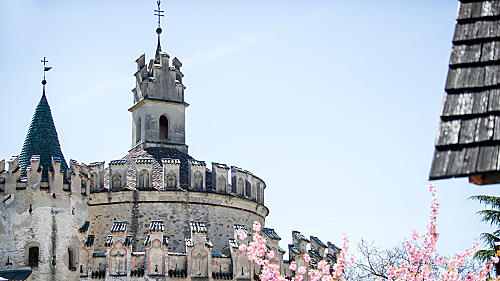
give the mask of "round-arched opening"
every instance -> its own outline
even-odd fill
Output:
[[[160,139],[168,139],[168,120],[166,116],[165,115],[161,115],[159,121],[159,125]]]

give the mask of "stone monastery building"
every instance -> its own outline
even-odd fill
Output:
[[[255,264],[250,263],[245,253],[238,250],[239,244],[250,242],[252,222],[257,221],[264,225],[269,211],[264,204],[266,184],[261,178],[244,169],[219,163],[208,164],[189,155],[185,139],[185,115],[187,107],[181,61],[163,52],[160,45],[161,28],[157,28],[158,42],[154,58],[147,62],[144,54],[137,59],[136,86],[132,91],[134,103],[129,109],[132,119],[132,146],[122,159],[84,164],[71,159],[68,164],[61,150],[45,91],[45,79],[41,99],[36,109],[20,154],[6,162],[0,160],[0,276],[12,280],[201,280],[256,280],[261,269]],[[295,230],[292,234],[293,242],[288,247],[288,259],[284,260],[285,251],[278,246],[280,238],[272,228],[263,228],[263,233],[268,242],[268,248],[276,253],[273,262],[281,265],[282,274],[292,277],[287,264],[295,260],[299,266],[304,264],[302,255],[307,252],[312,258],[312,266],[323,258],[333,264],[340,249],[331,243],[324,243],[314,236],[308,239]],[[240,229],[249,233],[246,241],[239,240],[236,234]]]

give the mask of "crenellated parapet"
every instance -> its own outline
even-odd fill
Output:
[[[139,252],[135,251],[128,231],[129,223],[125,221],[114,221],[105,241],[106,251],[99,253],[94,252],[94,236],[89,234],[90,222],[85,222],[79,230],[79,234],[81,246],[80,255],[82,264],[80,274],[82,280],[100,279],[115,280],[137,280],[150,280],[154,278],[186,279],[223,280],[251,280],[257,278],[261,271],[261,267],[250,261],[246,252],[239,249],[241,244],[247,245],[254,240],[253,233],[243,224],[233,224],[233,237],[227,240],[227,249],[222,253],[213,252],[213,245],[208,236],[208,225],[202,221],[189,221],[187,226],[189,230],[189,236],[183,239],[184,252],[174,252],[169,247],[167,221],[161,220],[151,220],[148,225],[147,235],[139,238],[145,249]],[[284,260],[285,251],[279,245],[281,238],[274,229],[264,227],[260,234],[265,238],[268,251],[274,252],[274,256],[269,262],[279,265],[281,273],[289,279],[295,275],[289,268],[290,263],[295,263],[297,267],[304,266],[309,270],[317,268],[318,262],[324,260],[331,265],[336,263],[340,249],[330,242],[324,243],[316,236],[312,236],[308,239],[298,231],[292,231],[292,242],[289,246],[292,250],[288,260]],[[306,262],[305,254],[311,256],[311,262]],[[243,231],[247,236],[243,239],[239,234]]]
[[[89,178],[90,172],[89,167],[74,160],[70,160],[70,168],[66,171],[62,170],[62,160],[58,157],[51,157],[51,167],[43,167],[40,162],[40,155],[32,155],[28,165],[23,174],[23,171],[19,164],[19,156],[13,156],[8,162],[8,168],[5,170],[5,160],[0,160],[0,192],[9,194],[19,192],[34,192],[42,190],[46,193],[52,193],[55,199],[57,194],[68,194],[88,196],[90,192],[90,186],[91,182]],[[43,170],[48,168],[48,177],[43,179]]]
[[[93,192],[99,191],[104,189],[104,176],[105,162],[93,162],[88,165],[88,166],[90,170],[90,191]]]
[[[110,161],[106,168],[105,162],[96,162],[89,164],[89,178],[92,193],[98,192],[121,191],[155,191],[159,190],[168,191],[177,191],[208,192],[237,197],[264,204],[264,191],[266,184],[261,178],[246,170],[221,163],[212,162],[209,169],[205,161],[196,160],[188,155],[173,149],[160,148],[154,149],[146,149],[136,148],[124,158]],[[161,157],[165,155],[175,157]],[[102,186],[98,190],[95,186]]]
[[[206,189],[206,165],[204,161],[190,160],[188,161],[189,173],[188,181],[189,187],[190,189],[196,191],[205,191]]]
[[[228,183],[229,173],[229,167],[225,164],[218,163],[212,162],[212,171],[211,176],[212,190],[214,190],[219,193],[226,194],[230,192]]]
[[[182,83],[183,74],[181,71],[182,64],[178,58],[174,58],[170,66],[170,58],[168,54],[164,53],[159,50],[159,52],[154,59],[149,60],[151,61],[146,66],[146,61],[145,54],[141,55],[136,61],[137,67],[137,71],[134,75],[136,79],[136,86],[132,91],[134,95],[134,102],[136,103],[146,98],[169,100],[179,102],[184,102],[184,91],[185,87]]]

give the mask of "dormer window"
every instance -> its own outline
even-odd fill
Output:
[[[161,115],[159,121],[159,127],[160,139],[163,140],[167,140],[168,138],[168,126],[169,126],[167,117],[165,115]]]

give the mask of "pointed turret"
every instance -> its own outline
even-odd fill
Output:
[[[47,101],[44,89],[39,103],[36,108],[19,157],[19,163],[22,170],[22,175],[26,175],[26,169],[30,164],[30,160],[33,155],[40,155],[40,164],[43,168],[42,179],[48,179],[48,171],[52,165],[52,156],[55,161],[61,161],[61,171],[64,172],[67,170],[67,164],[61,150],[56,129],[53,120],[50,107]]]

